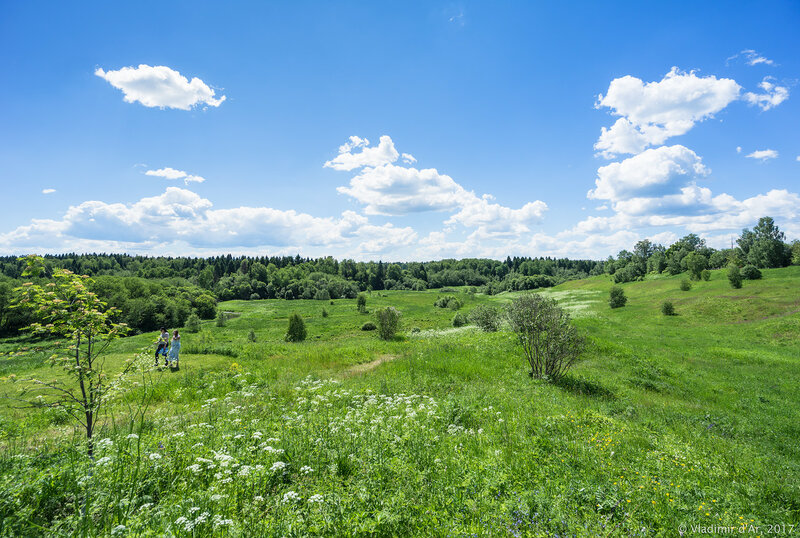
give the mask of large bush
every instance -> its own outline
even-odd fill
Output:
[[[186,322],[185,327],[186,332],[192,333],[196,333],[200,331],[201,327],[201,321],[199,317],[196,313],[192,313],[189,317]]]
[[[691,290],[692,286],[691,282],[687,279],[682,279],[681,283],[680,284],[680,289],[683,291],[687,291]]]
[[[531,293],[515,298],[507,308],[506,313],[511,329],[516,335],[523,352],[531,367],[530,375],[537,378],[544,378],[554,381],[562,377],[576,361],[584,346],[584,340],[570,322],[569,315],[552,299]]]
[[[390,306],[380,310],[377,313],[377,322],[379,335],[382,340],[391,340],[399,329],[401,315],[400,311],[395,308]]]
[[[457,312],[454,316],[452,320],[452,327],[461,327],[467,325],[468,321],[467,316],[460,312]]]
[[[359,313],[366,313],[366,296],[362,294],[359,294],[357,298],[357,309]]]
[[[468,318],[470,322],[477,326],[482,330],[486,332],[494,332],[499,329],[501,318],[501,313],[499,309],[493,306],[487,305],[477,305],[469,314]]]
[[[661,309],[662,313],[666,316],[671,316],[676,315],[673,303],[670,301],[663,301]]]
[[[741,270],[741,274],[742,278],[749,280],[757,280],[762,278],[762,273],[758,268],[753,265],[745,265]]]
[[[731,264],[728,268],[727,276],[730,283],[731,287],[738,289],[742,287],[742,281],[743,279],[739,268],[736,264]]]
[[[621,307],[625,305],[627,301],[627,297],[625,296],[623,288],[619,286],[612,286],[610,290],[609,299],[609,305],[612,309]]]
[[[299,342],[305,340],[307,333],[305,324],[301,316],[294,312],[289,318],[289,322],[287,332],[285,336],[285,340],[291,342]]]
[[[456,310],[461,309],[462,303],[457,297],[450,295],[440,297],[434,302],[434,306],[441,308],[448,308],[452,310]]]

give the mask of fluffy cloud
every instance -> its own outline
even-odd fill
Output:
[[[519,234],[529,231],[526,224],[540,221],[547,208],[546,203],[539,201],[529,202],[517,210],[489,201],[493,198],[489,194],[479,198],[474,192],[466,190],[451,177],[433,168],[423,169],[393,164],[399,155],[390,137],[383,135],[378,147],[369,148],[367,140],[353,135],[347,143],[340,147],[338,158],[327,162],[325,166],[342,170],[362,169],[350,181],[349,186],[340,186],[337,190],[364,204],[366,214],[401,215],[425,211],[450,211],[455,213],[444,223],[449,226],[458,225],[475,228],[481,233],[498,236]],[[403,153],[403,159],[408,164],[417,161],[409,154]],[[360,153],[351,153],[355,148],[362,148]]]
[[[138,102],[147,107],[172,108],[184,110],[188,110],[201,103],[210,106],[217,107],[226,100],[226,96],[215,98],[215,91],[200,79],[195,77],[190,81],[177,71],[165,66],[151,66],[143,64],[136,67],[124,67],[118,70],[104,71],[101,67],[95,71],[95,75],[107,81],[114,87],[123,91],[125,101],[131,103]]]
[[[709,171],[702,163],[700,158],[691,150],[681,145],[674,145],[649,149],[633,157],[598,168],[598,176],[595,182],[596,188],[588,192],[588,198],[608,200],[614,203],[630,198],[641,197],[653,197],[673,193],[685,185],[707,175]]]
[[[196,175],[191,175],[184,171],[171,168],[170,166],[155,170],[147,170],[144,175],[159,177],[172,180],[179,179],[183,179],[186,185],[193,182],[200,183],[204,182],[206,178]]]
[[[770,77],[767,77],[758,85],[765,93],[758,94],[751,92],[746,92],[742,97],[751,105],[757,106],[764,111],[772,109],[788,99],[789,93],[788,88],[783,86],[779,86],[772,82]]]
[[[768,149],[763,150],[758,150],[746,155],[746,158],[750,158],[760,160],[764,162],[768,160],[778,158],[779,154],[776,150]]]
[[[50,188],[46,188],[42,190],[42,194],[46,194],[44,195],[55,193],[56,191],[56,189]]]
[[[422,169],[386,164],[378,167],[366,167],[357,175],[351,179],[349,186],[343,186],[336,188],[339,192],[347,195],[366,205],[365,210],[366,214],[399,215],[423,211],[438,211],[455,209],[474,199],[476,195],[467,191],[447,175],[441,174],[435,169]]]
[[[684,73],[673,67],[660,81],[645,83],[640,79],[629,75],[612,80],[605,95],[600,94],[596,107],[608,107],[613,114],[621,117],[610,129],[603,129],[595,147],[603,156],[610,158],[619,154],[638,153],[648,146],[662,143],[668,138],[686,133],[697,123],[713,116],[739,97],[741,87],[732,79],[696,76],[694,72]]]
[[[337,170],[348,171],[363,167],[375,167],[395,162],[398,158],[399,154],[395,148],[392,139],[385,135],[380,137],[378,146],[373,147],[369,147],[369,141],[356,136],[351,136],[349,141],[339,148],[339,155],[333,159],[325,163],[324,167],[332,168]],[[352,150],[361,148],[361,151],[354,154]]]
[[[344,212],[340,218],[319,218],[307,214],[264,207],[241,207],[226,209],[213,209],[210,201],[189,190],[170,186],[162,195],[144,198],[131,204],[88,201],[69,208],[61,219],[40,219],[0,236],[0,250],[18,251],[27,247],[38,248],[50,245],[65,245],[83,241],[116,245],[117,250],[178,242],[194,249],[269,246],[273,247],[328,246],[347,243],[351,238],[364,236],[367,230],[383,233],[382,246],[400,242],[396,236],[413,237],[413,231],[406,229],[363,228],[368,225],[366,218],[351,211]]]

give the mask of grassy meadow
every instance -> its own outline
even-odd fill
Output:
[[[3,407],[0,411],[0,536],[677,536],[693,525],[736,527],[750,536],[768,535],[768,525],[800,523],[800,267],[763,270],[764,278],[732,290],[722,269],[685,291],[678,289],[682,275],[622,284],[629,301],[624,308],[608,307],[609,276],[568,282],[544,292],[570,311],[578,328],[588,337],[588,347],[567,377],[556,385],[532,379],[511,332],[484,333],[471,326],[452,328],[453,311],[432,306],[442,291],[373,292],[367,296],[367,315],[357,312],[355,299],[231,301],[218,306],[230,314],[224,328],[205,321],[199,334],[182,332],[180,371],[155,370],[133,377],[106,414],[98,438],[95,464],[87,460],[81,434],[63,414]],[[23,376],[57,377],[40,356],[20,352],[30,344],[23,339],[0,340],[0,353],[18,352],[0,361],[0,396],[14,396]],[[382,306],[395,306],[403,313],[401,334],[388,343],[360,327]],[[113,344],[105,366],[112,371],[144,349],[152,357],[155,332],[121,339]],[[309,336],[303,343],[283,342],[290,313],[301,313]],[[465,314],[481,302],[502,305],[516,296],[471,294],[458,290]],[[677,316],[663,316],[660,304],[672,300]]]

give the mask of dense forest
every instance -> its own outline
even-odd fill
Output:
[[[800,242],[786,243],[784,235],[769,217],[763,217],[752,230],[744,229],[734,248],[721,250],[712,249],[697,235],[689,234],[667,247],[644,240],[604,261],[517,257],[504,260],[472,259],[399,263],[339,261],[329,257],[313,259],[298,256],[268,257],[235,257],[231,255],[204,258],[131,256],[123,254],[69,254],[44,256],[47,272],[60,268],[91,276],[93,289],[105,302],[122,310],[123,321],[139,332],[153,330],[161,326],[182,326],[193,311],[203,320],[216,316],[216,301],[236,299],[249,300],[278,298],[327,300],[356,297],[359,292],[373,290],[418,290],[457,286],[472,286],[487,294],[550,287],[567,280],[608,273],[618,283],[643,279],[648,274],[689,272],[692,277],[700,278],[704,270],[720,268],[732,264],[742,267],[778,267],[800,262]],[[27,322],[25,312],[10,308],[14,288],[21,284],[25,261],[17,257],[0,257],[0,334],[13,333]]]

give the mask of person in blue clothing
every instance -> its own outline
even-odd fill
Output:
[[[168,356],[168,360],[171,367],[178,369],[179,367],[179,355],[181,343],[180,342],[180,336],[178,330],[174,330],[173,337],[172,337]]]
[[[158,366],[159,354],[163,357],[165,361],[165,366],[167,366],[167,356],[169,345],[169,334],[163,326],[160,330],[160,334],[159,338],[157,342],[157,347],[155,353],[155,365]]]

